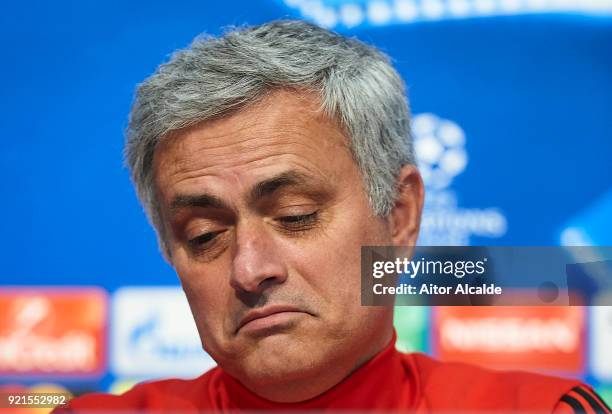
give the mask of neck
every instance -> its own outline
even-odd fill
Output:
[[[370,339],[367,346],[358,343],[351,349],[344,349],[339,357],[334,357],[317,369],[313,370],[306,375],[301,373],[293,378],[284,377],[266,384],[245,382],[244,385],[253,393],[269,401],[279,403],[296,403],[312,399],[323,394],[348,377],[373,358],[389,345],[393,338],[393,329],[390,324],[383,334],[378,333]],[[357,356],[351,359],[346,356]]]

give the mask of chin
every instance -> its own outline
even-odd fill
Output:
[[[332,358],[326,358],[323,349],[309,341],[297,338],[292,335],[279,334],[263,338],[251,349],[232,361],[231,367],[225,366],[227,371],[246,385],[253,383],[260,385],[266,385],[314,376],[325,368],[330,363]]]

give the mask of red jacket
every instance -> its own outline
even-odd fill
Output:
[[[581,412],[562,399],[572,395],[579,399],[576,389],[588,392],[597,398],[591,389],[577,381],[523,372],[505,372],[489,370],[466,364],[439,362],[423,354],[404,354],[396,351],[393,341],[388,347],[337,385],[315,398],[300,403],[273,403],[254,394],[220,368],[215,368],[193,380],[172,379],[139,384],[121,396],[101,394],[89,394],[72,400],[68,407],[56,410],[57,414],[73,411],[93,410],[98,411],[133,410],[192,413],[202,411],[227,412],[241,410],[344,410],[409,411],[420,413],[498,412],[561,413]],[[601,410],[583,409],[586,414],[608,413],[601,402]]]

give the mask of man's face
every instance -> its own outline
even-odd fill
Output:
[[[221,366],[251,389],[273,399],[283,399],[266,391],[265,387],[302,378],[316,378],[319,382],[326,374],[331,387],[390,340],[392,309],[360,306],[360,246],[391,244],[388,220],[375,217],[370,209],[359,171],[347,146],[348,141],[336,124],[318,111],[319,103],[314,96],[278,91],[259,103],[231,116],[202,124],[171,137],[159,145],[155,157],[156,184],[172,262],[182,282],[205,348]]]

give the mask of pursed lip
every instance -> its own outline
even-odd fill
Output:
[[[295,312],[308,313],[294,306],[286,305],[271,305],[259,309],[255,309],[250,311],[241,319],[237,330],[235,331],[237,332],[245,325],[250,322],[257,319],[264,318],[271,315],[278,313],[287,312]]]

